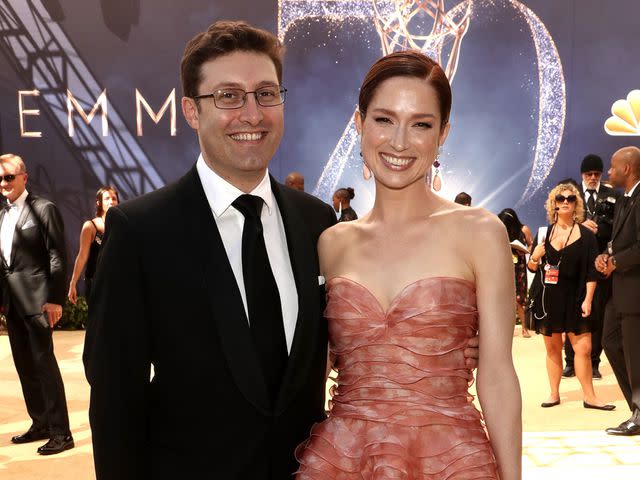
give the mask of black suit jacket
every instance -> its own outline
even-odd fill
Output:
[[[109,210],[101,257],[93,288],[84,356],[87,377],[92,387],[90,412],[97,480],[116,480],[158,478],[289,479],[297,467],[294,448],[306,438],[313,423],[324,419],[325,370],[328,339],[326,320],[322,316],[325,298],[324,286],[320,286],[316,244],[320,233],[336,221],[332,208],[312,196],[285,187],[272,180],[272,188],[283,218],[299,300],[299,312],[287,369],[275,407],[270,406],[240,294],[218,230],[195,167],[176,183],[157,191]],[[151,363],[156,373],[149,383]]]
[[[4,256],[0,255],[3,303],[11,306],[21,317],[41,314],[43,305],[48,302],[63,305],[66,291],[66,252],[62,217],[54,204],[48,200],[29,194],[15,228],[12,245],[10,266],[5,261]],[[7,211],[3,210],[0,213],[0,226]]]
[[[612,275],[612,300],[618,313],[640,313],[640,303],[637,298],[640,290],[640,185],[635,190],[623,215],[620,207],[616,208],[613,225],[612,240],[613,255],[616,261],[616,268]]]
[[[598,248],[600,252],[604,252],[611,238],[613,225],[613,214],[607,218],[600,215],[594,219],[598,226],[598,231],[596,235],[598,242]],[[620,196],[620,192],[601,183],[597,196],[596,205],[606,202],[614,206]],[[585,207],[585,211],[587,210],[585,192],[581,184],[580,191]],[[597,206],[595,210],[599,210]]]

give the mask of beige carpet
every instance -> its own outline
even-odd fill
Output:
[[[544,347],[541,337],[526,339],[514,336],[514,358],[523,393],[524,451],[524,479],[529,480],[555,480],[571,475],[582,480],[636,480],[640,478],[640,437],[618,438],[605,435],[603,429],[617,424],[628,417],[628,410],[605,357],[601,370],[605,379],[595,382],[596,391],[602,400],[617,404],[617,411],[605,412],[583,409],[579,384],[576,378],[562,380],[562,405],[549,409],[541,409],[538,404],[548,396],[548,387],[544,361]],[[87,413],[89,391],[83,372],[81,358],[84,332],[55,332],[54,337],[56,352],[64,380],[76,448],[55,456],[43,457],[36,454],[35,449],[43,442],[23,445],[13,445],[9,438],[26,430],[30,424],[25,410],[20,387],[11,356],[7,336],[0,336],[0,479],[5,480],[56,480],[61,479],[88,480],[95,479],[92,468],[92,453]]]

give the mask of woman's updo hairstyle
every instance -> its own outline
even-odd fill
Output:
[[[420,52],[412,50],[395,52],[381,58],[371,66],[360,88],[358,107],[363,119],[366,115],[368,107],[379,85],[386,80],[395,77],[403,76],[424,79],[435,89],[439,102],[441,118],[441,128],[448,124],[452,101],[451,87],[445,73],[438,63]]]
[[[339,198],[348,202],[348,201],[352,200],[355,196],[354,188],[350,187],[345,187],[347,188],[341,188],[337,190],[336,189],[335,195]]]

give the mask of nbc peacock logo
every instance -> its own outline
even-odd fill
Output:
[[[604,128],[609,135],[616,136],[640,136],[640,88],[632,91],[628,94],[626,99],[620,99],[614,102],[611,108],[612,116],[605,121]]]

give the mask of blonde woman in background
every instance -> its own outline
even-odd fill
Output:
[[[570,183],[562,183],[551,190],[546,203],[547,214],[550,224],[545,238],[541,241],[536,237],[533,250],[527,267],[535,273],[532,290],[543,288],[543,295],[537,295],[534,310],[536,318],[536,332],[543,335],[546,349],[546,364],[550,385],[550,396],[540,405],[544,408],[560,405],[559,387],[562,373],[562,354],[563,348],[562,333],[566,333],[575,351],[575,371],[582,388],[584,409],[614,410],[615,406],[605,404],[597,398],[593,387],[590,355],[591,351],[591,325],[590,321],[591,307],[597,279],[594,263],[597,252],[597,243],[595,234],[581,224],[584,219],[584,204],[577,188]]]

